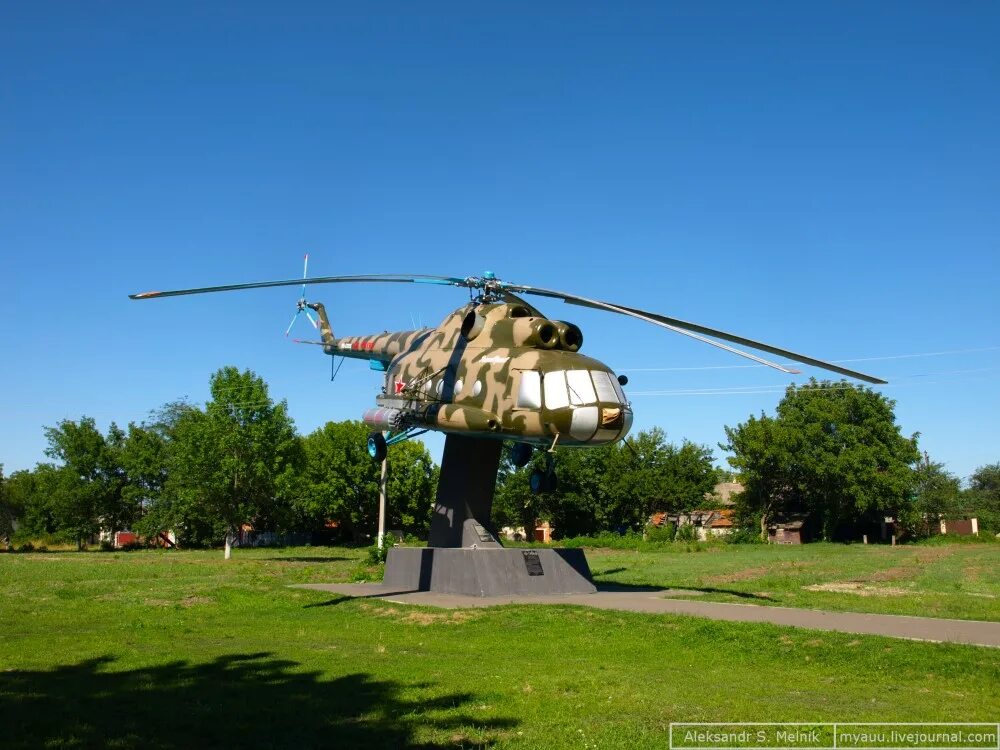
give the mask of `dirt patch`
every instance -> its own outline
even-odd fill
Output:
[[[744,569],[728,574],[710,577],[704,580],[708,583],[732,583],[756,579],[762,577],[772,570],[773,568],[769,566],[759,566],[757,567]]]
[[[871,575],[869,580],[875,582],[896,581],[912,577],[918,570],[915,565],[905,565],[888,568],[883,570],[877,571]]]
[[[144,604],[148,606],[172,606],[175,602],[170,600],[160,599],[144,599]]]
[[[478,618],[479,614],[460,610],[444,613],[435,613],[419,611],[414,611],[401,618],[401,622],[417,624],[424,626],[435,624],[461,624]]]
[[[785,561],[777,564],[758,566],[716,576],[709,577],[704,579],[704,583],[733,583],[757,579],[779,570],[784,571],[810,568],[814,563],[808,562]]]
[[[815,584],[802,587],[806,590],[820,592],[845,593],[868,597],[872,596],[880,597],[903,596],[913,594],[913,591],[897,587],[873,586],[857,581],[846,581],[844,582],[831,582],[820,584]]]
[[[919,548],[915,553],[915,560],[917,564],[923,565],[934,562],[949,557],[957,551],[953,548],[937,547]]]
[[[213,599],[208,597],[196,596],[188,596],[181,600],[180,604],[185,607],[190,607],[203,604],[208,604],[213,602]]]
[[[457,610],[442,612],[412,611],[407,612],[395,607],[382,607],[362,602],[359,607],[373,616],[394,618],[401,622],[426,626],[434,624],[461,624],[477,619],[481,616],[480,612],[465,610]]]

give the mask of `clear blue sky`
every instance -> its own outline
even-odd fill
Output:
[[[43,426],[85,414],[122,425],[179,396],[204,401],[210,372],[231,363],[264,375],[305,433],[329,419],[360,418],[379,382],[362,364],[348,362],[332,385],[326,356],[281,337],[297,296],[292,288],[130,303],[129,291],[294,277],[307,250],[316,274],[403,272],[471,275],[490,269],[505,278],[660,311],[834,360],[877,358],[856,366],[886,378],[904,432],[921,432],[920,445],[961,476],[1000,457],[998,252],[1000,248],[1000,5],[992,2],[682,3],[235,3],[5,3],[0,11],[0,363],[0,459],[9,471],[43,460]],[[630,375],[637,429],[660,424],[670,437],[716,445],[726,426],[775,407],[788,377],[662,330],[553,302],[541,308],[584,327],[586,352]],[[317,287],[312,296],[328,303],[337,333],[366,333],[436,322],[464,300],[461,290]]]

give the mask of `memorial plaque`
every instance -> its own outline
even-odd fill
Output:
[[[485,542],[490,542],[494,541],[492,534],[482,526],[479,523],[474,524],[474,529],[476,533],[479,537],[480,541]]]
[[[523,552],[523,557],[527,571],[529,576],[541,576],[545,574],[538,554],[535,552]]]

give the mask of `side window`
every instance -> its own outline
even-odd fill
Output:
[[[565,371],[550,372],[545,374],[544,383],[545,406],[549,409],[563,408],[569,405],[568,394],[566,384]]]
[[[516,404],[516,408],[540,408],[542,403],[541,390],[541,380],[539,371],[521,371],[520,382]]]

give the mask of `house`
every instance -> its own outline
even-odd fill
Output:
[[[650,524],[658,527],[668,523],[672,524],[678,529],[685,526],[693,526],[698,540],[705,540],[712,536],[723,536],[733,532],[732,509],[722,508],[723,509],[697,510],[671,514],[660,512],[653,514],[649,520]]]
[[[536,520],[533,538],[533,541],[545,543],[552,543],[555,529],[548,521],[540,521]],[[523,526],[515,527],[506,526],[500,529],[500,534],[509,541],[522,541],[526,539],[525,531]]]
[[[978,518],[962,519],[949,519],[941,518],[939,521],[940,534],[951,534],[963,536],[967,536],[972,535],[979,536]]]
[[[806,540],[806,536],[803,529],[804,525],[804,519],[800,518],[793,519],[774,519],[768,525],[768,542],[776,544],[803,544]]]

